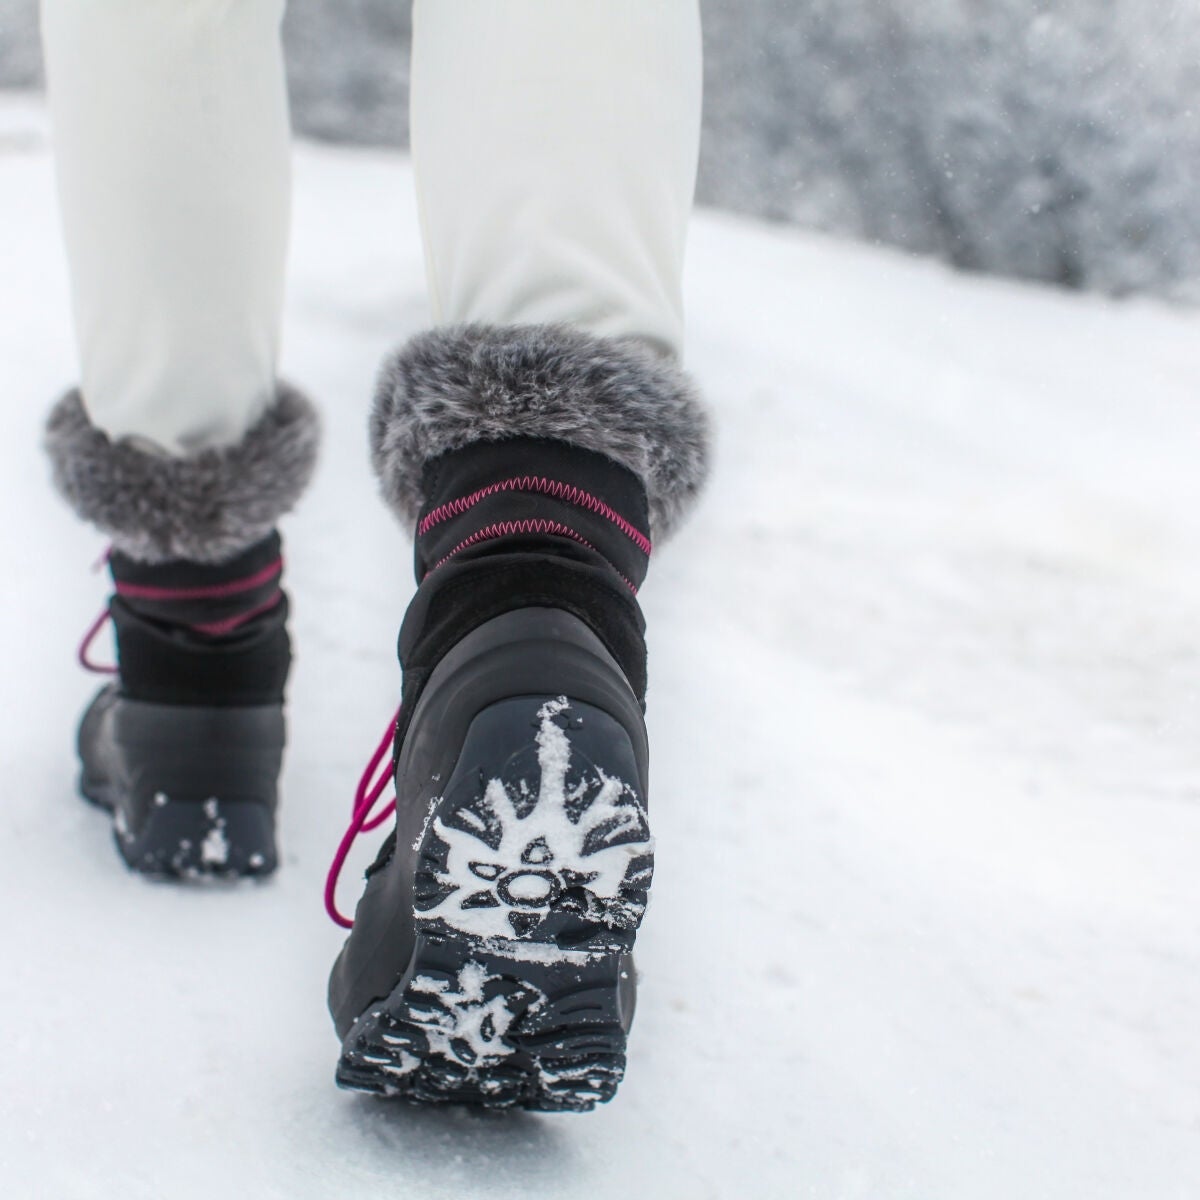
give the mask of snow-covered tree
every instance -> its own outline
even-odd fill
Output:
[[[961,266],[1116,292],[1150,289],[1200,299],[1200,6],[1165,0],[746,0],[706,5],[710,134],[702,171],[702,197],[714,203],[942,255]]]

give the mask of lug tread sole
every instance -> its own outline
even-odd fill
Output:
[[[627,1030],[632,1018],[632,946],[645,909],[653,871],[653,846],[644,803],[634,783],[636,769],[629,737],[613,717],[593,706],[550,695],[502,701],[482,712],[473,723],[457,767],[429,816],[417,848],[413,895],[417,942],[403,975],[384,1000],[366,1007],[344,1039],[336,1080],[343,1087],[425,1103],[454,1103],[545,1111],[587,1111],[612,1097],[625,1072]]]
[[[335,1080],[343,1088],[425,1104],[462,1104],[494,1109],[521,1109],[546,1112],[585,1112],[613,1097],[625,1071],[626,1036],[620,1006],[622,956],[616,953],[574,954],[575,961],[551,964],[523,960],[467,937],[448,937],[436,932],[420,934],[412,968],[391,995],[362,1015],[346,1037]]]

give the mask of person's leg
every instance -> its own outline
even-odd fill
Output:
[[[90,419],[113,440],[134,435],[176,455],[237,441],[263,411],[274,392],[289,211],[289,129],[279,31],[283,0],[42,0],[42,24],[62,219],[67,247],[81,365],[81,391]]]
[[[646,574],[651,540],[675,528],[703,482],[708,454],[704,415],[676,361],[682,336],[680,272],[700,134],[701,48],[697,0],[465,0],[452,4],[417,0],[414,11],[413,152],[436,329],[417,336],[384,366],[371,419],[372,452],[387,500],[416,534],[419,589],[402,625],[403,705],[394,745],[398,825],[373,868],[330,984],[330,1007],[344,1047],[338,1077],[344,1086],[414,1097],[546,1109],[586,1109],[611,1096],[621,1076],[633,1000],[632,942],[646,902],[653,861],[646,811],[645,648],[636,591]]]
[[[272,812],[282,730],[282,691],[290,660],[276,520],[300,497],[313,468],[317,438],[316,416],[305,398],[275,380],[289,207],[289,132],[279,31],[284,0],[42,0],[42,25],[58,178],[81,368],[81,384],[52,409],[45,437],[57,487],[77,513],[111,537],[119,676],[85,715],[80,741],[86,794],[114,810],[120,849],[130,866],[156,873],[220,872],[259,873],[273,868]]]
[[[598,336],[637,335],[676,355],[683,339],[681,280],[685,235],[695,184],[700,129],[701,51],[698,7],[690,0],[648,4],[640,0],[574,0],[569,5],[540,0],[469,1],[447,6],[417,2],[414,12],[411,120],[412,148],[434,319],[440,325],[478,322],[494,325],[565,323]]]

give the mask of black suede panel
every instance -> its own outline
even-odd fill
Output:
[[[428,576],[412,600],[400,632],[399,655],[403,670],[401,717],[395,740],[397,752],[421,692],[430,674],[450,648],[478,626],[506,612],[528,607],[551,607],[570,612],[590,627],[617,661],[643,707],[647,684],[644,620],[634,595],[596,555],[569,543],[559,555],[531,550],[485,554],[461,562],[457,560]]]
[[[212,707],[237,707],[281,702],[290,664],[290,644],[286,626],[289,605],[280,585],[282,566],[280,536],[274,531],[254,545],[219,564],[177,560],[149,564],[114,551],[109,563],[117,593],[108,606],[116,634],[121,693],[127,698],[158,703]]]
[[[228,635],[212,637],[140,616],[118,597],[109,604],[117,636],[121,693],[128,698],[167,704],[232,707],[281,702],[290,664],[290,643],[286,628],[288,607],[285,595],[270,612],[260,615]]]
[[[413,565],[418,582],[461,542],[479,531],[498,524],[540,521],[561,523],[602,554],[615,570],[636,588],[646,577],[649,521],[645,489],[633,473],[601,454],[545,439],[515,438],[500,442],[480,442],[453,453],[443,455],[426,465],[422,486],[429,499],[421,512],[417,530],[422,529],[433,511],[448,505],[462,505],[461,510],[437,523],[416,538]],[[476,500],[471,499],[489,488],[499,489]]]

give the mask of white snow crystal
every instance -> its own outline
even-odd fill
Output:
[[[214,825],[207,833],[201,845],[201,861],[207,865],[225,865],[228,859],[229,843],[224,831],[224,822],[222,821]]]
[[[459,971],[455,983],[419,975],[410,985],[413,991],[426,993],[437,998],[441,1005],[422,1013],[420,1023],[434,1052],[478,1066],[491,1065],[508,1056],[512,1051],[503,1039],[513,1019],[505,993],[499,993],[485,1000],[486,985],[497,977],[489,975],[483,964],[469,960]],[[471,1056],[464,1059],[455,1043],[462,1043],[470,1048]],[[535,1003],[544,1002],[544,998],[538,998]]]

